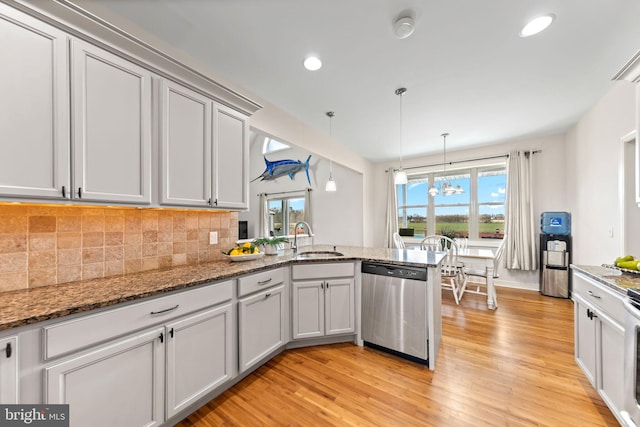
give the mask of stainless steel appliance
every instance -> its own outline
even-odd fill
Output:
[[[571,260],[571,236],[559,236],[548,234],[541,234],[540,239],[541,256],[540,257],[540,292],[544,295],[563,298],[569,298],[571,291],[570,283],[571,277],[569,267]]]
[[[625,374],[624,381],[623,411],[621,412],[621,416],[627,427],[633,427],[640,426],[640,291],[631,289],[627,291],[629,297],[625,304],[625,339],[624,370]]]
[[[423,364],[428,364],[427,273],[426,268],[416,268],[378,263],[362,262],[362,337],[365,345],[395,354]]]

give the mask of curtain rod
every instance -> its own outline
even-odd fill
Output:
[[[442,163],[443,162],[426,165],[422,165],[402,168],[405,170],[414,169],[418,169],[428,167],[439,166],[444,164],[448,165],[452,165],[456,163],[463,163],[477,161],[494,159],[501,158],[508,158],[510,154],[504,154],[502,155],[490,156],[479,158],[469,159],[465,160],[453,161]],[[524,155],[536,154],[542,152],[542,150],[537,150],[533,151],[524,151]],[[395,171],[398,169],[390,169]],[[385,171],[386,173],[389,169]]]
[[[305,188],[307,189],[299,190],[295,190],[279,192],[271,193],[261,193],[257,194],[257,196],[261,196],[262,195],[266,196],[273,195],[287,194],[292,193],[297,193],[303,191],[309,191],[309,192],[313,190],[312,188]]]

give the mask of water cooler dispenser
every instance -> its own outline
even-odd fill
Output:
[[[541,216],[540,255],[540,291],[542,295],[563,298],[569,298],[571,294],[571,276],[569,268],[571,261],[572,246],[571,235],[571,217],[569,213],[565,212],[544,212]]]

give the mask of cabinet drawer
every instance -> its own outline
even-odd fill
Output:
[[[95,314],[43,327],[44,355],[45,360],[51,359],[153,325],[157,323],[232,299],[232,280],[219,283],[210,285],[119,308],[111,309]]]
[[[328,264],[314,263],[294,265],[292,268],[292,276],[293,280],[306,279],[340,277],[353,277],[355,273],[355,268],[354,263],[348,262],[343,263],[330,263]]]
[[[278,269],[270,270],[242,277],[238,279],[238,295],[239,297],[279,284],[284,282],[285,276],[283,267]]]
[[[623,296],[607,288],[606,285],[600,284],[596,281],[578,272],[574,272],[573,277],[573,292],[582,296],[582,298],[602,310],[613,319],[624,325],[624,313]]]

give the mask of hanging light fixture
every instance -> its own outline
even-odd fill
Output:
[[[402,95],[408,90],[405,88],[399,88],[395,90],[395,94],[400,97],[400,130],[399,134],[400,136],[400,167],[395,173],[394,177],[394,181],[396,185],[407,184],[407,180],[408,181],[406,172],[402,169]]]
[[[446,174],[446,138],[450,133],[444,133],[440,135],[443,137],[443,182],[441,186],[441,190],[443,195],[447,196],[455,194],[460,194],[464,193],[464,189],[459,185],[455,188],[447,181]],[[439,194],[438,188],[434,185],[432,185],[428,192],[431,196],[435,196]]]
[[[330,158],[329,178],[327,182],[326,181],[325,191],[329,192],[333,192],[337,191],[336,183],[333,178],[332,175],[332,161]],[[329,118],[330,136],[331,138],[332,136],[332,119],[335,115],[335,112],[331,111],[327,112],[326,111],[326,116],[330,117]]]

